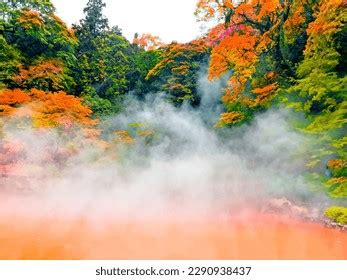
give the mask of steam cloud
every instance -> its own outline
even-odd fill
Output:
[[[67,162],[55,169],[45,165],[48,150],[69,142],[69,136],[53,130],[38,133],[32,129],[19,129],[14,127],[10,120],[5,122],[4,127],[6,138],[12,141],[17,139],[25,142],[26,161],[37,167],[28,170],[21,184],[32,191],[24,195],[19,193],[11,196],[1,207],[3,211],[14,211],[34,215],[71,217],[76,216],[100,217],[105,216],[121,219],[136,218],[163,218],[167,217],[183,219],[191,216],[224,215],[242,208],[258,207],[269,198],[285,196],[294,199],[306,199],[310,193],[311,199],[317,199],[310,191],[303,178],[304,164],[306,159],[301,147],[308,147],[309,140],[292,129],[287,120],[291,113],[284,110],[270,111],[258,115],[252,123],[242,128],[236,128],[230,131],[217,130],[212,127],[223,108],[219,100],[223,80],[211,83],[201,73],[198,90],[201,98],[201,106],[193,109],[187,105],[177,109],[165,101],[165,93],[149,95],[143,102],[130,97],[126,101],[126,110],[121,114],[103,121],[100,125],[104,132],[103,137],[110,139],[114,130],[136,129],[136,123],[155,133],[150,142],[138,136],[134,145],[124,147],[114,152],[115,158],[110,155],[111,151],[105,152],[92,146],[83,137],[77,136],[81,147],[79,153],[70,157]],[[14,183],[9,181],[7,187],[11,188]]]

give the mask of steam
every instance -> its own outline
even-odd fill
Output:
[[[20,141],[25,143],[27,169],[22,171],[23,177],[19,182],[5,178],[1,178],[7,189],[31,189],[24,195],[20,192],[11,192],[10,198],[1,207],[1,211],[11,211],[33,215],[72,217],[83,216],[90,218],[111,217],[122,219],[168,218],[179,219],[229,214],[244,209],[260,207],[270,198],[283,196],[297,199],[312,196],[303,178],[305,156],[301,150],[310,140],[292,129],[287,120],[292,113],[284,110],[269,111],[258,115],[252,123],[244,127],[234,129],[229,132],[215,130],[213,126],[223,108],[220,102],[221,89],[225,81],[208,82],[204,75],[200,75],[198,89],[201,99],[201,106],[193,109],[187,104],[177,109],[165,100],[165,93],[149,94],[143,102],[131,96],[125,102],[126,110],[119,115],[103,120],[100,126],[103,132],[102,137],[106,140],[111,141],[115,131],[129,130],[136,141],[130,145],[118,145],[105,151],[94,145],[87,139],[72,131],[68,135],[58,130],[46,130],[24,129],[16,127],[10,120],[5,120],[4,129],[5,139],[9,141]],[[47,165],[48,150],[57,149],[61,146],[68,146],[71,139],[78,144],[78,151],[59,164],[53,166]],[[150,138],[138,136],[138,130],[149,131],[153,134]]]

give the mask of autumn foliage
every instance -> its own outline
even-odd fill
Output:
[[[83,105],[81,99],[65,93],[61,91],[52,93],[34,89],[28,91],[24,91],[20,89],[7,89],[0,91],[0,116],[24,116],[32,118],[34,126],[39,127],[44,127],[67,126],[75,124],[86,125],[92,125],[96,123],[90,118],[92,111]]]
[[[44,24],[44,19],[43,19],[38,11],[30,10],[26,9],[22,11],[20,16],[19,18],[19,22],[23,28],[27,29],[35,27],[42,27]]]
[[[43,163],[54,168],[58,168],[67,162],[68,159],[78,153],[82,143],[90,143],[98,147],[101,141],[99,141],[100,132],[94,126],[98,123],[91,118],[92,111],[87,107],[83,105],[81,99],[63,92],[46,92],[36,89],[27,90],[17,89],[5,89],[0,91],[0,121],[3,121],[7,128],[16,128],[18,132],[19,130],[28,131],[37,137],[48,135],[47,138],[48,143],[41,147],[40,155],[41,159],[36,163],[31,160],[32,156],[26,154],[32,152],[32,148],[28,147],[34,143],[26,143],[25,140],[7,133],[0,135],[0,176],[5,176],[11,183],[12,190],[24,185],[27,174],[27,170],[40,170]],[[60,136],[51,137],[54,132],[59,132]],[[54,137],[64,137],[59,141]],[[30,176],[33,176],[34,172],[30,172]],[[0,132],[4,129],[0,126]],[[40,176],[45,175],[42,172]]]
[[[297,0],[249,0],[245,1],[211,0],[198,0],[196,14],[201,21],[216,20],[220,22],[207,33],[206,41],[212,48],[209,69],[209,78],[213,80],[227,75],[229,79],[222,98],[227,111],[221,114],[217,127],[239,125],[251,119],[254,114],[272,106],[283,105],[304,113],[308,121],[299,128],[319,139],[311,156],[312,161],[306,165],[315,168],[319,165],[325,165],[332,177],[325,178],[316,173],[313,177],[322,179],[329,194],[334,197],[346,197],[346,139],[345,135],[346,121],[346,69],[345,65],[346,55],[344,49],[346,34],[346,1],[340,0],[317,1]],[[330,160],[325,160],[328,155]]]
[[[78,148],[91,142],[112,155],[112,159],[118,159],[117,149],[131,149],[137,141],[151,142],[156,134],[149,128],[138,127],[124,128],[106,133],[97,125],[96,119],[116,114],[122,111],[127,104],[124,100],[129,92],[140,99],[146,99],[146,94],[161,93],[174,106],[199,107],[203,98],[198,91],[202,71],[208,66],[208,76],[210,80],[220,80],[223,88],[221,102],[225,108],[218,120],[212,120],[216,129],[231,129],[251,121],[255,115],[270,108],[288,108],[300,112],[300,120],[293,126],[315,140],[309,155],[310,160],[304,165],[315,185],[321,184],[326,192],[333,198],[347,198],[346,133],[347,83],[346,72],[346,0],[197,0],[196,16],[203,24],[209,21],[214,25],[201,37],[186,43],[172,42],[166,45],[156,36],[149,34],[136,35],[132,43],[127,40],[117,26],[109,27],[107,19],[101,14],[105,5],[102,0],[88,1],[84,19],[70,29],[54,12],[54,8],[50,1],[4,1],[4,16],[0,18],[1,29],[0,40],[0,173],[8,173],[25,155],[25,144],[12,139],[7,139],[3,127],[10,124],[18,128],[29,128],[37,133],[44,131],[53,131],[66,137],[66,142],[55,151],[49,150],[47,162],[63,163],[65,159],[78,152]]]
[[[238,104],[236,108],[243,108],[242,118],[247,118],[245,111],[249,112],[260,106],[264,106],[267,102],[271,100],[275,93],[277,88],[276,82],[273,78],[279,66],[276,60],[278,55],[279,28],[289,20],[293,21],[293,18],[285,18],[284,14],[289,12],[289,4],[285,1],[279,1],[275,0],[267,1],[252,0],[242,2],[238,4],[233,4],[232,1],[199,1],[197,8],[197,13],[201,15],[205,15],[206,19],[215,16],[223,16],[224,24],[220,24],[211,30],[208,37],[213,46],[211,57],[209,72],[210,79],[215,79],[220,77],[231,70],[232,72],[223,100],[226,104],[230,104],[229,108],[235,108],[234,104]],[[234,120],[239,122],[240,118]],[[225,122],[229,124],[234,122]]]
[[[25,88],[30,88],[34,86],[38,86],[47,90],[51,89],[55,90],[64,89],[62,84],[63,80],[63,64],[58,60],[50,59],[52,60],[46,60],[36,64],[30,66],[26,68],[20,65],[19,69],[19,73],[13,77],[13,81],[19,86]]]
[[[153,88],[157,91],[165,91],[167,94],[169,99],[176,104],[181,104],[186,101],[192,104],[197,103],[198,99],[196,94],[197,82],[197,73],[200,68],[200,62],[206,59],[209,48],[208,44],[205,39],[201,38],[202,39],[197,39],[185,44],[174,42],[161,48],[162,52],[158,62],[148,73],[145,79],[152,83]]]
[[[271,100],[275,97],[278,86],[277,79],[282,75],[292,72],[292,64],[286,60],[288,55],[283,44],[283,37],[289,43],[294,44],[298,43],[292,38],[293,34],[298,37],[305,31],[303,29],[308,20],[307,16],[311,12],[305,0],[288,1],[270,0],[228,1],[210,0],[199,0],[197,6],[196,14],[202,20],[218,19],[223,22],[210,30],[207,38],[212,48],[209,72],[210,79],[217,79],[229,71],[232,71],[223,99],[230,111],[238,111],[246,121],[257,108],[267,106]],[[296,44],[302,50],[291,49],[301,53],[304,46]],[[241,121],[238,117],[237,122]]]
[[[137,45],[146,50],[153,50],[158,48],[164,46],[164,44],[158,36],[150,35],[152,34],[145,33],[138,37],[135,37],[133,41],[133,43]]]

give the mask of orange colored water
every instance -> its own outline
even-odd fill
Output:
[[[247,217],[247,223],[242,219],[207,219],[165,222],[155,221],[148,222],[142,221],[127,222],[108,219],[101,221],[91,221],[87,219],[49,219],[2,215],[0,222],[0,259],[347,259],[347,234],[336,230],[329,229],[317,224],[311,224],[296,220],[272,215],[254,214]]]

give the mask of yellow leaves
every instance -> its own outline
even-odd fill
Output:
[[[139,131],[138,135],[141,137],[145,138],[149,137],[153,137],[155,134],[155,132],[151,130],[141,130],[143,131]]]
[[[55,22],[62,26],[66,26],[65,22],[59,17],[56,15],[52,13],[51,15],[50,13],[50,17],[55,20]]]
[[[205,39],[196,39],[189,43],[183,44],[174,42],[164,47],[164,51],[161,56],[160,62],[152,69],[150,70],[145,79],[147,80],[157,75],[164,69],[169,69],[178,62],[178,67],[175,71],[187,71],[187,65],[192,66],[184,61],[190,61],[195,56],[205,53],[208,49],[208,45]],[[184,57],[184,59],[180,59],[180,57]]]
[[[332,186],[336,184],[340,184],[345,186],[346,189],[347,185],[347,178],[345,177],[339,177],[337,178],[333,178],[327,181],[327,184],[328,186]]]
[[[172,73],[182,75],[187,75],[189,72],[190,66],[188,62],[185,62],[180,65],[171,69]]]
[[[333,178],[332,178],[326,182],[327,186],[331,188],[330,191],[332,196],[339,197],[347,197],[347,176],[346,178],[347,161],[344,159],[333,159],[328,161],[327,165],[332,174]]]
[[[120,144],[131,145],[133,145],[135,143],[135,139],[131,136],[129,132],[125,130],[118,130],[120,131],[115,131],[114,133],[116,136],[116,142]]]
[[[322,34],[326,34],[335,33],[343,26],[341,22],[329,22],[322,20],[318,20],[310,24],[308,30],[307,30],[309,34],[315,34],[317,35]]]
[[[332,142],[332,146],[339,149],[345,147],[343,146],[347,146],[347,136],[345,136],[339,139],[337,139]]]
[[[304,164],[307,166],[305,167],[312,168],[313,168],[317,166],[321,161],[320,159],[314,159],[310,160],[308,163]]]
[[[341,225],[347,225],[347,208],[345,207],[336,206],[332,206],[326,209],[324,215],[333,221],[340,224]]]
[[[229,124],[233,123],[242,119],[242,114],[238,112],[226,112],[228,113],[223,113],[221,116],[220,121],[225,124]]]
[[[128,127],[137,129],[140,128],[144,127],[146,125],[144,123],[136,122],[128,124]]]
[[[65,37],[70,38],[74,40],[77,40],[75,33],[73,28],[68,28],[64,21],[59,17],[56,15],[52,13],[51,12],[50,17],[60,28],[61,32]]]
[[[216,128],[223,127],[223,126],[237,123],[243,120],[244,116],[242,113],[238,112],[227,112],[221,114],[219,122],[215,125]]]
[[[191,90],[185,85],[181,83],[175,81],[175,79],[169,79],[167,84],[162,88],[165,89],[172,91],[181,92],[183,92],[189,94],[191,93]]]
[[[25,29],[30,29],[34,27],[44,28],[47,23],[52,21],[58,25],[61,33],[66,37],[75,40],[77,40],[74,33],[73,29],[69,29],[62,19],[60,19],[57,15],[53,14],[54,13],[49,14],[49,17],[45,16],[45,19],[40,13],[40,12],[33,10],[25,9],[23,10],[22,10],[20,15],[18,19],[18,23]]]
[[[145,128],[146,125],[142,123],[132,123],[127,126],[131,129],[127,130],[120,130],[114,131],[115,138],[113,143],[115,144],[116,148],[116,149],[125,147],[135,145],[137,141],[141,141],[141,139],[147,142],[147,141],[152,139],[155,135],[155,131],[148,128]]]
[[[44,20],[41,16],[39,12],[32,10],[25,9],[24,11],[23,9],[19,18],[19,23],[24,27],[22,28],[28,29],[32,28],[34,26],[38,27],[42,27],[44,24]]]

